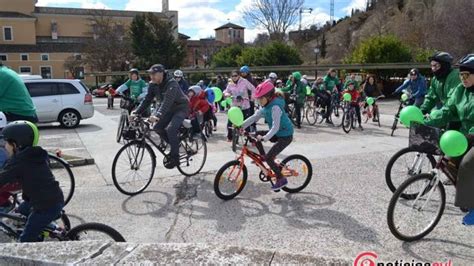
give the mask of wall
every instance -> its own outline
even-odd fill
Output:
[[[18,12],[29,15],[33,12],[35,8],[36,0],[0,0],[0,9],[1,11],[14,12]]]
[[[0,44],[36,44],[35,23],[35,19],[31,18],[0,18]],[[13,41],[4,41],[3,30],[3,26],[11,26],[13,34]]]

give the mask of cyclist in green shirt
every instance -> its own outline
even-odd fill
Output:
[[[118,88],[116,93],[120,95],[123,95],[125,91],[129,90],[129,97],[133,100],[138,104],[139,103],[144,99],[147,94],[147,91],[148,85],[144,80],[140,78],[139,74],[139,70],[135,68],[133,68],[129,71],[130,75],[130,79],[128,80],[122,85]]]

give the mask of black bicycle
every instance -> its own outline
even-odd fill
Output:
[[[356,109],[354,105],[350,102],[345,102],[344,108],[344,112],[342,118],[342,127],[344,132],[348,134],[351,130],[351,129],[356,128],[358,122],[357,118]]]
[[[331,101],[330,112],[331,114],[330,119],[333,124],[337,127],[342,126],[343,122],[344,107],[341,103],[341,101],[339,93],[333,93],[331,96]]]
[[[156,155],[152,147],[153,145],[164,157],[163,164],[167,163],[169,159],[169,146],[167,142],[159,137],[156,133],[152,134],[151,124],[138,116],[130,124],[130,126],[122,136],[129,142],[119,149],[113,161],[112,168],[112,176],[114,184],[121,193],[128,195],[135,195],[144,191],[149,185],[153,178],[156,166]],[[204,166],[207,156],[207,148],[204,136],[194,138],[190,137],[192,128],[190,120],[185,120],[179,131],[179,135],[180,145],[179,149],[180,163],[177,167],[180,173],[186,176],[192,176],[198,174]]]
[[[397,128],[400,116],[400,113],[403,108],[409,105],[410,99],[410,93],[404,90],[403,93],[408,96],[407,97],[405,101],[402,97],[400,100],[400,102],[398,110],[396,114],[395,115],[393,124],[391,130],[391,136],[393,136],[395,131]]]
[[[64,195],[65,205],[69,203],[73,196],[75,189],[75,179],[69,163],[63,159],[56,155],[49,153],[48,156],[48,164],[55,178],[59,183],[61,189]]]
[[[83,241],[100,240],[120,242],[125,242],[124,237],[115,229],[107,225],[99,223],[85,223],[71,228],[70,220],[63,210],[61,214],[54,222],[50,223],[38,237],[38,241]],[[16,212],[13,207],[11,211],[6,213],[0,211],[0,231],[13,240],[18,241],[19,237],[23,231],[27,222],[27,217],[24,216]],[[11,194],[12,197],[15,203],[13,206],[17,207],[20,203],[19,194]]]

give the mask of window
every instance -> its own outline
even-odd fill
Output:
[[[78,53],[76,53],[75,55],[74,53],[75,60],[79,60],[77,61],[82,60],[82,55]]]
[[[42,78],[47,79],[51,79],[52,77],[52,68],[49,66],[41,66],[40,69],[40,71]]]
[[[66,95],[64,94],[78,94],[80,93],[72,84],[68,83],[61,83],[57,85],[59,85],[59,88],[60,94]]]
[[[41,61],[49,61],[49,54],[41,54]]]
[[[31,74],[32,72],[32,68],[28,66],[20,66],[19,68],[19,72],[22,74]]]
[[[5,54],[0,54],[0,61],[7,61],[8,59],[7,55]]]
[[[40,97],[56,95],[58,94],[58,91],[56,83],[26,83],[26,86],[32,98],[33,97]]]
[[[21,54],[20,57],[21,57],[21,61],[28,61],[29,59],[29,55],[27,54]]]
[[[4,26],[3,29],[3,35],[4,41],[13,41],[13,30],[11,26]]]

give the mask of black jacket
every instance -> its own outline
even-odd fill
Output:
[[[0,173],[0,186],[9,183],[19,182],[22,188],[22,193],[25,200],[29,201],[35,210],[43,210],[48,209],[59,203],[63,203],[64,199],[63,194],[49,167],[47,162],[48,156],[47,152],[40,147],[28,147],[14,155],[6,164],[4,168]]]
[[[150,83],[147,94],[145,98],[135,112],[141,116],[149,107],[155,98],[161,104],[154,115],[161,119],[165,115],[169,113],[169,112],[173,113],[184,112],[189,113],[189,101],[186,95],[182,91],[177,81],[166,73],[165,72],[162,84],[158,84]]]

